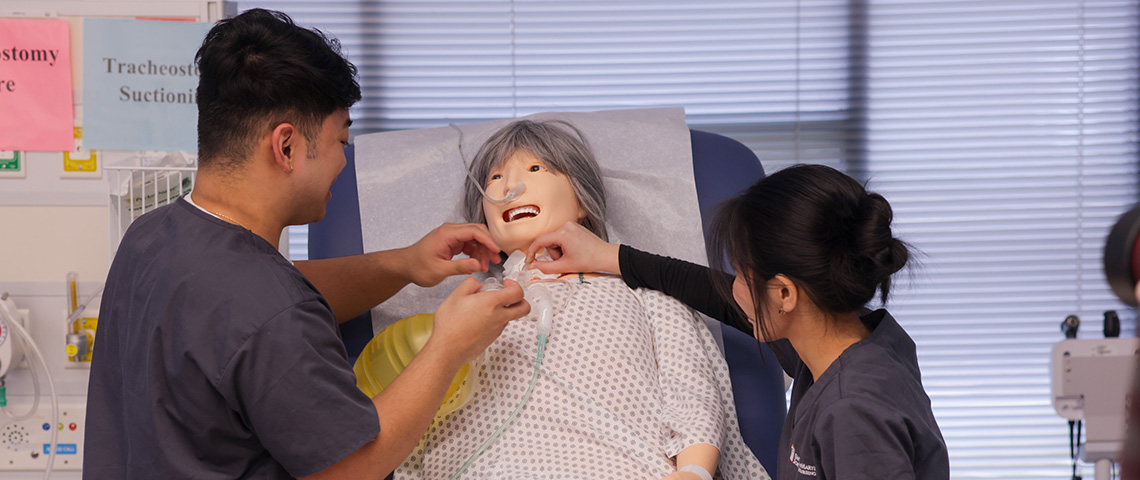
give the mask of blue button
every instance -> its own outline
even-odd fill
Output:
[[[72,455],[77,454],[77,444],[57,444],[56,455]],[[44,444],[43,450],[44,454],[50,454],[50,444]]]
[[[48,423],[44,423],[42,426],[43,430],[47,431],[48,430],[50,429],[50,425]]]

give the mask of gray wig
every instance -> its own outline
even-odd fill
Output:
[[[578,222],[605,241],[609,241],[606,229],[606,196],[599,166],[590,147],[581,132],[569,122],[558,120],[541,121],[521,120],[510,124],[494,133],[482,146],[477,153],[470,168],[474,179],[486,179],[491,170],[499,167],[517,151],[525,151],[539,159],[545,167],[557,174],[564,175],[568,178],[580,206],[587,214]],[[482,202],[482,194],[469,177],[465,183],[463,210],[467,220],[472,223],[486,223]]]

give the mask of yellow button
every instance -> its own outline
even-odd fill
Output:
[[[67,345],[66,348],[66,352],[68,356],[75,356],[78,352],[78,347],[75,345]]]
[[[64,429],[64,425],[62,423],[58,423],[58,428],[59,430],[63,430]]]

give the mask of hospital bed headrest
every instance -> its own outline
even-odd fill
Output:
[[[601,168],[608,198],[608,226],[610,240],[702,264],[706,263],[701,219],[693,173],[691,144],[683,109],[671,108],[575,113],[542,113],[523,118],[535,120],[567,120],[581,131],[593,149]],[[460,156],[458,131],[450,127],[378,133],[356,137],[355,160],[364,252],[408,246],[444,222],[465,222],[460,206],[465,178],[464,161]],[[455,277],[432,289],[409,287],[372,311],[375,331],[412,314],[434,310],[461,279]],[[463,150],[469,163],[487,137],[514,120],[498,120],[458,126],[463,131]]]

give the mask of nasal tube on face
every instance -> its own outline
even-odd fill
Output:
[[[513,186],[505,195],[503,199],[496,199],[491,197],[482,186],[481,182],[476,180],[469,170],[465,170],[469,179],[477,188],[485,199],[495,204],[505,204],[517,200],[525,190],[526,187],[524,182],[520,181]]]
[[[462,148],[463,138],[463,133],[461,129],[453,123],[448,124],[459,133],[459,141],[458,145],[461,160],[464,164],[464,170],[468,178],[477,188],[485,199],[495,204],[505,204],[517,200],[525,190],[525,184],[521,181],[508,190],[503,199],[495,199],[489,196],[484,188],[482,183],[474,177],[467,165],[467,162]]]

